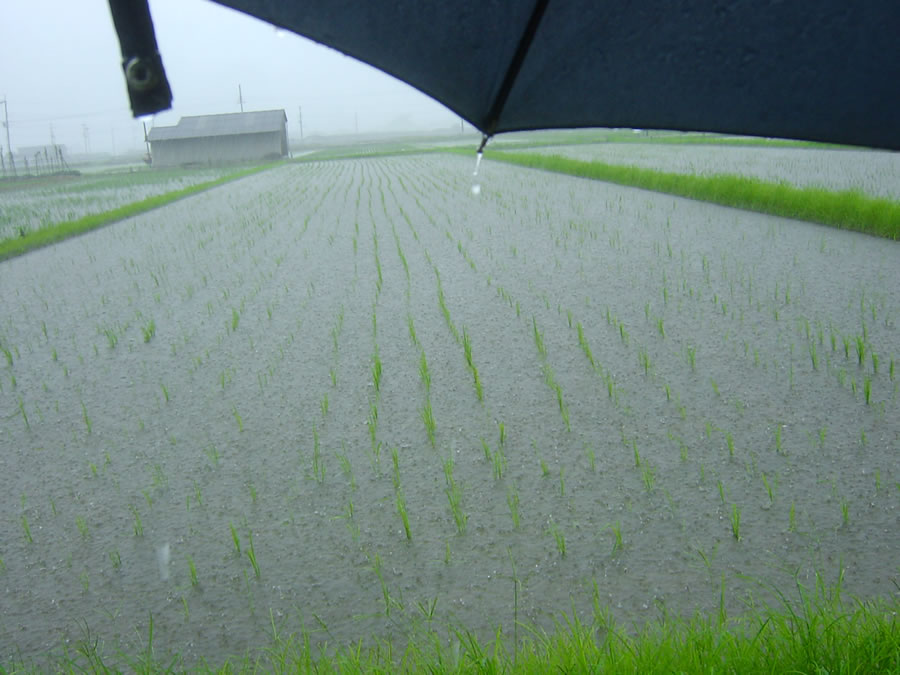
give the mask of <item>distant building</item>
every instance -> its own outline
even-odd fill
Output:
[[[152,128],[148,135],[153,166],[210,165],[276,159],[286,156],[288,152],[285,110],[278,110],[182,117],[176,126]]]

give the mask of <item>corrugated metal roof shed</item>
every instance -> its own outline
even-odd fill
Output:
[[[224,136],[283,131],[286,120],[286,115],[283,109],[275,110],[182,117],[176,126],[155,127],[148,133],[148,141],[152,141]]]

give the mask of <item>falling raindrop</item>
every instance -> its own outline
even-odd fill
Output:
[[[157,548],[157,560],[161,579],[165,581],[169,579],[169,569],[168,569],[170,558],[170,546],[168,542]]]
[[[487,141],[487,136],[485,136],[476,154],[476,159],[475,168],[473,172],[473,184],[471,189],[472,195],[480,195],[481,187],[477,180],[478,172],[483,155],[483,149]]]

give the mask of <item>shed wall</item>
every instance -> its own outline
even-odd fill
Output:
[[[287,153],[286,140],[282,132],[259,133],[213,137],[177,139],[151,141],[151,150],[154,166],[177,166],[189,164],[201,164],[206,165],[259,160],[272,157],[282,157]]]

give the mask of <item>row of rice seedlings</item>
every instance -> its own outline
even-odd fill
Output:
[[[536,323],[536,318],[532,315],[533,335],[535,344],[542,362],[542,368],[545,382],[550,389],[554,392],[556,396],[560,414],[564,422],[567,431],[571,431],[568,407],[564,399],[561,386],[556,382],[554,373],[547,359],[547,351],[543,340],[543,336]]]
[[[465,357],[467,365],[473,377],[474,386],[477,398],[483,405],[483,389],[478,370],[474,363],[472,358],[471,341],[465,327],[463,327],[462,342]]]
[[[436,267],[435,266],[435,271],[437,282],[437,290],[439,307],[447,325],[456,342],[460,343],[460,336],[458,330],[452,320],[446,301],[442,286],[440,277]]]

